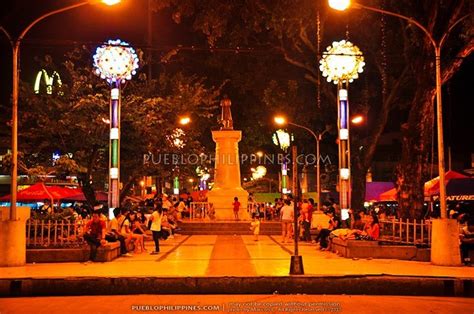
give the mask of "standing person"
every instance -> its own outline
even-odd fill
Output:
[[[253,220],[251,223],[251,230],[253,231],[254,237],[254,241],[258,241],[258,236],[260,232],[260,226],[261,222],[260,219],[260,215],[254,214],[253,216]]]
[[[234,197],[234,202],[232,203],[233,207],[233,209],[235,220],[239,220],[238,214],[240,209],[240,204],[241,206],[240,202],[239,202],[237,197]]]
[[[290,238],[292,231],[292,226],[294,218],[294,209],[291,205],[291,201],[288,199],[284,201],[285,205],[281,208],[280,213],[280,217],[282,228],[282,243],[285,243],[287,238],[290,240]]]
[[[84,238],[90,246],[90,261],[95,261],[98,247],[107,243],[105,239],[106,233],[106,225],[104,221],[100,219],[100,214],[97,210],[92,213],[92,219],[86,225],[84,236]]]
[[[311,241],[310,230],[311,225],[312,207],[310,203],[309,203],[307,199],[304,199],[302,204],[301,207],[301,217],[303,229],[303,240],[309,242]]]
[[[150,229],[152,232],[154,242],[155,246],[155,250],[150,253],[153,255],[157,255],[160,251],[159,244],[159,240],[161,232],[161,223],[163,214],[163,210],[161,206],[162,205],[156,204],[154,208],[154,210],[150,217],[151,223]]]

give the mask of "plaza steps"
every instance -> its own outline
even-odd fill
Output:
[[[249,235],[253,234],[250,228],[250,221],[183,221],[178,223],[178,227],[181,229],[177,233],[185,235]],[[281,222],[263,221],[260,228],[260,235],[281,235]]]

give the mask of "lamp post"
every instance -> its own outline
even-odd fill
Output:
[[[440,197],[440,207],[441,221],[437,221],[433,226],[433,234],[455,234],[456,225],[454,221],[449,222],[447,215],[446,198],[445,165],[443,129],[442,108],[441,64],[441,49],[448,35],[452,29],[462,21],[473,14],[472,12],[460,18],[453,23],[443,35],[439,41],[435,40],[431,33],[422,25],[417,21],[412,18],[386,10],[363,5],[357,3],[353,3],[349,0],[329,0],[330,7],[342,11],[350,7],[359,9],[363,9],[396,17],[404,20],[416,26],[426,35],[433,47],[435,56],[436,94],[437,106],[436,104],[437,123],[438,164]],[[432,250],[431,259],[433,263],[444,265],[458,265],[460,259],[457,241],[453,235],[451,240],[441,239],[438,241],[432,236]]]
[[[349,218],[349,210],[351,206],[350,142],[349,137],[349,113],[348,90],[348,84],[358,77],[359,73],[363,73],[364,59],[359,48],[348,41],[343,40],[338,42],[333,42],[332,46],[328,47],[320,62],[320,69],[324,77],[327,77],[328,82],[334,81],[338,88],[338,127],[339,169],[339,202],[341,209],[341,219],[344,221]]]
[[[278,129],[273,135],[273,140],[274,144],[280,147],[286,155],[287,150],[290,146],[292,141],[292,135],[281,129]],[[287,189],[288,173],[287,160],[286,156],[283,156],[281,174],[281,191],[282,195],[289,193]]]
[[[6,35],[10,43],[12,50],[12,83],[13,87],[12,92],[12,143],[11,174],[10,187],[11,185],[10,202],[10,219],[15,219],[16,215],[17,189],[18,149],[18,112],[19,90],[19,65],[20,47],[22,40],[31,28],[39,22],[50,16],[74,9],[89,4],[93,4],[101,2],[107,5],[114,5],[120,2],[120,0],[89,0],[74,4],[55,10],[48,12],[37,18],[24,29],[16,39],[12,38],[5,28],[0,25],[0,30]]]
[[[320,196],[321,192],[320,175],[320,141],[323,135],[329,131],[327,129],[320,133],[316,133],[307,127],[286,120],[286,118],[279,116],[274,118],[275,123],[282,125],[288,124],[305,130],[309,132],[312,135],[316,142],[316,159],[317,157],[316,166],[316,181],[317,203],[317,210],[320,211],[321,205],[320,207],[321,198]]]
[[[94,60],[95,73],[108,82],[111,88],[110,109],[110,125],[109,148],[109,210],[112,214],[114,208],[120,207],[120,122],[121,100],[121,86],[126,80],[130,80],[138,67],[138,57],[133,48],[127,43],[118,39],[116,40],[110,40],[106,43],[98,47],[93,58]]]

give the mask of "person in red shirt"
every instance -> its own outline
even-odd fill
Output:
[[[232,203],[233,207],[234,214],[235,220],[239,220],[238,213],[239,213],[240,205],[241,205],[240,202],[239,202],[237,197],[234,197],[234,202]]]
[[[96,257],[98,247],[107,243],[105,239],[106,233],[106,225],[104,221],[100,219],[100,212],[95,210],[92,214],[92,218],[86,225],[84,236],[84,238],[90,246],[90,261],[94,261]]]
[[[363,232],[359,232],[360,235],[361,233],[361,239],[364,240],[377,240],[380,236],[380,228],[378,218],[376,214],[368,216],[367,221],[368,222],[364,225],[364,229]]]

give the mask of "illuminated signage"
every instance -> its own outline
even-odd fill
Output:
[[[62,82],[60,76],[58,72],[54,71],[50,77],[48,73],[45,69],[41,69],[37,74],[34,86],[34,90],[35,94],[40,94],[41,82],[43,80],[46,87],[46,94],[51,95],[53,94],[53,85],[57,84],[56,85],[57,89],[57,94],[59,95],[63,95],[63,93],[61,89],[62,85]]]

